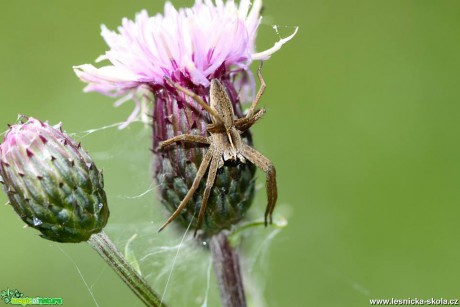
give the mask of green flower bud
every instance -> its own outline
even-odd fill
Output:
[[[53,127],[36,119],[23,117],[26,121],[10,127],[5,136],[0,148],[0,180],[11,204],[16,212],[26,224],[39,230],[43,238],[59,242],[79,242],[88,240],[92,234],[100,232],[106,224],[109,216],[109,211],[103,185],[102,173],[97,169],[93,161],[87,153],[81,146],[64,133],[59,125]]]

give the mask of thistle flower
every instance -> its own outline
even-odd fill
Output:
[[[24,122],[9,127],[0,146],[0,178],[10,203],[16,212],[26,224],[39,230],[44,238],[59,242],[79,242],[88,240],[92,234],[100,232],[107,222],[109,215],[109,211],[103,186],[103,180],[101,172],[97,169],[92,159],[80,145],[63,132],[60,125],[54,127],[31,117],[23,117]]]
[[[154,174],[160,186],[161,201],[170,211],[174,211],[190,187],[201,162],[205,148],[197,145],[178,144],[166,151],[156,151],[160,142],[177,135],[188,133],[207,136],[206,126],[210,123],[209,115],[194,101],[178,91],[168,83],[167,78],[198,95],[209,104],[210,79],[217,79],[225,86],[237,117],[243,116],[241,102],[249,102],[251,94],[255,91],[254,79],[249,67],[253,60],[266,60],[286,42],[294,36],[297,30],[290,36],[279,41],[271,48],[259,53],[255,53],[255,40],[258,27],[261,21],[260,13],[262,1],[255,0],[251,8],[250,0],[241,0],[238,6],[234,1],[197,0],[192,8],[176,10],[168,1],[165,5],[164,14],[149,17],[146,11],[141,11],[133,21],[124,18],[117,34],[102,25],[102,35],[111,49],[96,60],[109,60],[112,64],[99,68],[86,64],[73,68],[80,79],[88,84],[84,91],[96,91],[108,96],[122,97],[121,101],[133,98],[137,106],[128,121],[134,118],[141,107],[138,97],[139,92],[147,89],[154,94],[153,119],[153,146],[155,155]],[[231,227],[243,217],[253,200],[255,167],[251,163],[241,164],[226,166],[218,174],[208,202],[203,228],[205,234],[212,234]],[[181,215],[184,225],[188,225],[199,210],[204,186],[203,182]],[[249,132],[243,135],[244,142],[251,143],[251,136]]]

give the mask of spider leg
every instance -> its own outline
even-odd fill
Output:
[[[171,138],[166,140],[162,142],[160,142],[160,148],[163,149],[167,146],[168,146],[176,142],[193,142],[205,144],[210,144],[209,140],[205,137],[197,135],[187,134],[183,134]]]
[[[235,124],[234,122],[236,128],[241,131],[245,131],[247,130],[261,118],[262,118],[266,111],[262,108],[263,109],[258,110],[253,116],[248,118],[249,117],[238,118],[240,119],[235,120]]]
[[[208,200],[210,195],[211,189],[213,187],[216,176],[216,175],[218,168],[218,162],[219,156],[213,153],[213,158],[212,158],[208,173],[208,176],[204,193],[203,192],[202,204],[199,212],[197,226],[194,235],[196,236],[198,229],[200,229],[203,221]]]
[[[272,222],[272,214],[275,207],[277,198],[277,194],[276,173],[275,168],[270,160],[257,151],[251,147],[243,143],[242,149],[242,153],[247,159],[258,167],[262,169],[266,174],[266,182],[267,198],[268,202],[265,213],[265,225],[267,225],[267,221],[268,219],[271,225]]]
[[[223,121],[222,117],[218,114],[216,110],[212,108],[207,104],[204,101],[200,96],[186,88],[178,84],[173,82],[169,77],[165,76],[165,78],[170,85],[174,87],[178,90],[182,92],[186,95],[192,98],[204,109],[215,118],[219,121],[223,123]]]
[[[226,130],[225,126],[217,124],[212,123],[207,125],[207,131],[211,133],[225,133],[226,131]]]
[[[202,178],[206,172],[213,155],[213,151],[211,149],[206,152],[200,165],[191,187],[182,201],[175,211],[164,224],[160,227],[159,232],[161,231],[176,218],[185,207],[197,189]]]
[[[257,94],[254,101],[252,103],[250,108],[247,113],[246,118],[250,118],[253,116],[254,112],[255,109],[259,101],[265,90],[266,86],[266,84],[263,78],[261,73],[261,69],[263,64],[263,62],[261,61],[257,72],[259,80],[261,84]]]

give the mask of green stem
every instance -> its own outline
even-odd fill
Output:
[[[158,295],[127,261],[121,253],[117,249],[108,236],[103,231],[92,235],[88,241],[88,242],[102,257],[121,278],[143,303],[147,306],[151,306],[155,307],[166,306],[160,299]]]

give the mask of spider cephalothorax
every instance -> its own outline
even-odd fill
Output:
[[[160,229],[162,230],[178,216],[185,207],[199,186],[200,182],[208,169],[208,175],[200,209],[195,233],[201,226],[205,213],[208,200],[219,168],[223,167],[225,162],[246,163],[247,160],[266,172],[267,194],[268,202],[265,213],[265,224],[272,221],[272,215],[277,199],[276,173],[273,165],[269,159],[250,146],[243,142],[241,135],[253,125],[265,112],[264,108],[254,111],[265,89],[265,83],[260,72],[261,66],[259,66],[258,75],[261,86],[245,117],[235,119],[232,104],[224,86],[218,79],[212,79],[210,89],[210,105],[206,104],[198,95],[168,79],[168,82],[178,90],[191,97],[209,113],[212,123],[207,126],[208,136],[206,137],[200,135],[184,134],[173,137],[160,143],[161,150],[175,142],[192,142],[205,144],[209,146],[199,167],[191,187],[175,211]]]

